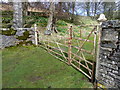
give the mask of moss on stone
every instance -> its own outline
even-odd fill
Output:
[[[2,23],[6,23],[6,24],[11,22],[12,18],[10,17],[2,17]]]
[[[13,11],[2,11],[2,15],[13,15]]]
[[[16,34],[16,30],[15,30],[11,28],[9,29],[11,30],[3,31],[1,33],[2,35],[11,36],[11,35],[15,35]]]
[[[12,25],[8,24],[4,24],[3,26],[2,24],[2,28],[11,28]]]
[[[32,41],[24,41],[26,40],[19,42],[20,43],[16,45],[19,46],[28,45],[30,45],[28,44],[33,45]]]
[[[17,39],[22,40],[27,40],[28,37],[29,39],[29,31],[25,31],[23,34],[23,36],[18,36]]]

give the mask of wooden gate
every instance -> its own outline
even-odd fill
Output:
[[[94,69],[95,65],[96,55],[97,43],[98,33],[97,35],[99,25],[84,25],[82,26],[78,26],[79,28],[79,30],[76,30],[74,27],[70,26],[71,27],[67,30],[63,32],[54,33],[54,32],[50,35],[44,35],[44,33],[39,33],[39,41],[40,45],[44,48],[53,56],[64,62],[69,65],[70,65],[75,68],[81,72],[86,76],[93,81],[94,77],[95,67]]]

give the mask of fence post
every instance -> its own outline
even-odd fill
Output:
[[[34,24],[35,34],[35,45],[38,45],[37,34],[37,26],[38,25]]]
[[[69,31],[69,35],[68,48],[68,64],[70,65],[72,61],[71,58],[72,46],[71,48],[72,40],[72,27],[71,25]]]
[[[82,38],[82,30],[80,28],[80,38]]]

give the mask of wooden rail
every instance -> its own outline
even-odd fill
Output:
[[[66,37],[65,39],[61,39],[62,42],[59,42],[61,41],[54,39],[56,40],[48,40],[50,39],[40,40],[44,42],[45,46],[49,53],[53,56],[57,58],[61,61],[65,62],[67,64],[72,66],[81,72],[92,81],[94,80],[94,69],[95,65],[94,61],[90,61],[86,59],[86,55],[83,54],[87,54],[93,57],[93,59],[96,59],[96,54],[95,56],[96,52],[97,38],[97,34],[94,33],[97,33],[96,28],[100,25],[86,25],[91,27],[95,26],[94,27],[91,31],[88,32],[90,32],[88,36],[84,40],[82,37],[82,32],[80,29],[80,37],[73,37],[73,32],[74,32],[72,27],[71,25],[68,31],[69,32],[68,34],[68,38],[67,40],[69,41],[66,41]],[[88,43],[92,43],[94,44],[90,44],[93,46],[91,51],[90,49],[90,51],[83,48],[86,42]],[[94,36],[94,40],[89,40],[90,37],[93,37]],[[73,43],[76,41],[78,43]],[[76,49],[78,51],[73,51]],[[83,41],[84,42],[79,42],[79,41]],[[66,42],[68,43],[64,43],[64,41]],[[63,49],[65,46],[65,50]],[[51,36],[51,37],[55,38],[52,36]],[[83,26],[85,25],[80,25]],[[66,56],[64,55],[67,54]],[[94,35],[92,35],[93,33]],[[53,45],[54,44],[56,45]],[[82,63],[83,62],[85,63]],[[86,70],[88,71],[85,71]]]
[[[74,64],[72,62],[71,65],[77,69],[90,79],[92,78],[86,73]]]
[[[86,60],[79,56],[73,53],[70,54],[72,54],[76,57],[80,59],[81,60],[83,60],[88,63],[92,65],[94,64],[90,62],[91,61]]]
[[[84,49],[81,48],[81,52],[82,51],[91,55],[93,55],[93,53]],[[77,49],[79,49],[79,47],[75,46],[71,46]]]
[[[85,39],[74,37],[73,38],[73,39],[80,40],[80,41],[84,41],[94,43],[94,41]]]
[[[76,60],[72,58],[72,60],[79,64],[80,65],[87,69],[91,72],[93,71],[86,66],[82,64]]]

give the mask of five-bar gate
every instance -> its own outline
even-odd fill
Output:
[[[98,39],[99,35],[98,34],[98,30],[99,26],[97,25],[82,25],[84,26],[79,26],[78,25],[79,29],[73,28],[75,27],[70,26],[70,28],[64,32],[62,32],[54,33],[54,32],[50,35],[44,35],[44,33],[40,32],[38,37],[40,45],[44,48],[52,55],[62,61],[72,66],[81,72],[86,76],[92,81],[94,80],[95,64],[96,57],[97,55],[96,50],[98,45],[97,44]]]

